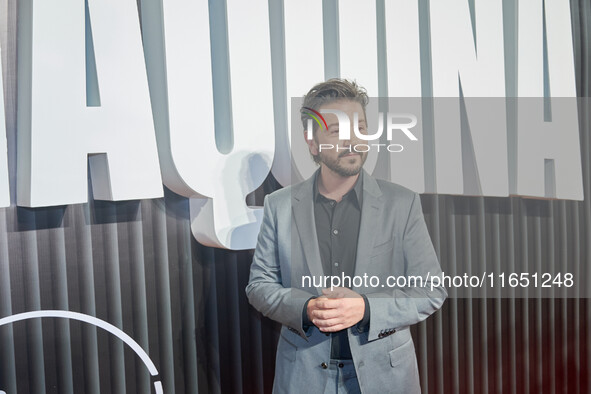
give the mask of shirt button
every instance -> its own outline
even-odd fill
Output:
[[[339,231],[336,229],[334,229],[333,232],[334,235],[338,235]]]
[[[336,262],[333,264],[337,267],[340,265],[338,264],[340,263]]]
[[[328,366],[326,362],[322,362],[320,366],[322,367],[320,368],[327,369],[328,367]]]
[[[330,205],[333,206],[335,205],[335,201],[330,201]]]

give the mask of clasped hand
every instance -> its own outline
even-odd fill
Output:
[[[322,289],[322,296],[312,299],[308,302],[307,311],[308,317],[313,324],[318,327],[320,331],[327,332],[334,332],[342,330],[352,326],[362,320],[365,310],[365,303],[361,295],[350,289],[342,287],[336,287],[332,289]]]

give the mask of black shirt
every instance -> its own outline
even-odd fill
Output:
[[[318,191],[317,180],[314,184],[314,214],[320,254],[324,275],[337,276],[345,275],[352,278],[354,272],[361,213],[362,195],[362,177],[361,173],[353,188],[343,196],[340,202],[325,197]]]
[[[313,194],[315,223],[320,254],[324,275],[350,278],[349,282],[353,280],[354,275],[363,195],[362,189],[363,181],[363,172],[361,172],[353,188],[342,197],[341,201],[337,202],[322,195],[318,190],[317,184],[320,171],[315,174]],[[346,329],[332,334],[331,359],[351,359],[351,353]],[[369,317],[369,307],[367,297],[363,296],[366,305],[364,317],[358,326],[368,325]],[[307,302],[304,311],[304,324],[311,325],[307,316]],[[342,287],[351,287],[351,283],[341,283]],[[331,287],[329,282],[326,287]]]

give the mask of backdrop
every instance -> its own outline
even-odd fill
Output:
[[[190,232],[189,200],[166,190],[164,199],[122,202],[93,201],[87,204],[30,209],[13,205],[0,211],[0,318],[22,312],[44,309],[69,310],[95,316],[125,331],[147,351],[160,373],[153,378],[140,359],[117,338],[88,324],[60,319],[37,319],[0,327],[0,389],[8,393],[149,393],[156,379],[162,381],[164,393],[262,393],[271,391],[278,326],[249,307],[244,293],[253,251],[236,252],[205,247],[197,243]],[[591,363],[589,289],[583,290],[579,298],[535,299],[448,299],[440,311],[413,329],[424,393],[586,393],[590,391]],[[462,272],[462,267],[503,261],[533,267],[543,264],[553,266],[567,259],[576,267],[575,275],[590,284],[591,236],[589,107],[579,108],[585,200],[581,202],[433,195],[421,196],[427,224],[444,272]],[[16,158],[16,30],[17,0],[0,0],[0,29],[11,186],[15,190]],[[591,4],[586,0],[571,0],[578,97],[588,97],[590,86]],[[270,174],[262,187],[249,197],[249,203],[261,206],[264,195],[280,187]],[[223,11],[223,2],[209,1],[213,20]],[[337,10],[336,1],[324,1],[326,19]],[[378,14],[384,6],[383,0],[377,0]]]

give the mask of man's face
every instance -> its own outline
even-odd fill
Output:
[[[339,110],[347,114],[349,118],[351,140],[339,140],[339,123],[336,114],[323,114],[328,126],[328,131],[323,128],[318,128],[316,132],[313,140],[307,140],[311,154],[318,157],[320,161],[320,165],[326,167],[333,172],[343,177],[353,176],[359,173],[367,157],[367,152],[356,152],[354,148],[356,144],[361,144],[365,142],[356,137],[353,130],[354,124],[354,113],[357,113],[359,118],[359,131],[364,134],[367,134],[367,125],[364,111],[360,103],[350,100],[344,99],[321,106],[318,110],[327,109]]]

